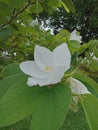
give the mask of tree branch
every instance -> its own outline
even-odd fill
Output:
[[[31,5],[36,2],[32,2],[29,0],[27,5],[23,8],[21,9],[17,12],[16,13],[16,9],[13,9],[13,11],[12,15],[9,20],[0,26],[0,28],[4,28],[9,24],[10,24],[22,13]]]

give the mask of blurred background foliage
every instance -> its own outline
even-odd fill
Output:
[[[41,20],[44,20],[45,24],[45,26],[48,26],[53,28],[54,32],[54,34],[56,34],[62,29],[66,29],[70,31],[70,32],[75,29],[78,30],[83,37],[83,39],[82,37],[83,42],[88,42],[89,40],[98,38],[98,1],[96,0],[73,0],[74,5],[75,7],[76,13],[66,13],[64,9],[65,8],[60,8],[52,13],[53,14],[49,15],[45,12],[42,12],[40,15]],[[51,20],[49,21],[51,22],[47,23],[47,19]]]
[[[51,32],[47,31],[47,32],[40,28],[40,21],[38,21],[38,24],[32,25],[31,24],[33,20],[38,19],[40,13],[45,11],[46,12],[49,14],[50,14],[58,8],[66,5],[68,11],[75,12],[74,6],[71,0],[55,0],[57,1],[51,0],[14,0],[16,1],[10,0],[0,0],[0,69],[9,64],[15,62],[15,63],[18,62],[28,59],[33,59],[33,49],[36,44],[38,44],[46,46],[49,46],[54,43],[53,42],[54,36],[49,33]],[[33,15],[37,18],[33,18],[32,14],[35,14]]]

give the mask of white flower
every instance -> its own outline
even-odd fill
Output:
[[[78,36],[76,33],[76,30],[75,30],[71,33],[70,40],[75,40],[81,43],[82,41],[81,42],[82,36]]]
[[[90,56],[95,60],[98,60],[98,58],[94,55],[93,51],[91,54],[90,52]]]
[[[22,71],[30,76],[30,78],[28,78],[27,84],[30,86],[36,85],[43,86],[53,84],[59,83],[64,75],[64,72],[70,68],[71,55],[66,43],[63,43],[63,44],[55,48],[53,52],[52,52],[48,49],[44,47],[42,47],[38,45],[35,46],[34,53],[34,61],[30,61],[22,62],[20,65],[20,67]]]
[[[66,43],[63,43],[63,44],[55,48],[52,52],[48,49],[44,47],[42,47],[38,45],[35,46],[34,53],[34,61],[26,61],[21,63],[20,66],[21,70],[26,74],[30,76],[28,79],[27,84],[30,86],[38,85],[40,86],[44,86],[59,83],[63,77],[65,72],[70,68],[71,56],[71,55]],[[85,86],[79,81],[70,77],[69,80],[71,89],[73,93],[78,94],[84,94],[89,93]]]
[[[33,20],[32,20],[30,24],[31,27],[39,26],[37,25],[39,24],[37,19]]]
[[[93,56],[93,59],[98,60],[98,58],[95,56]]]
[[[82,94],[90,94],[90,93],[84,85],[85,84],[83,84],[78,80],[71,77],[69,78],[70,84],[70,86],[73,94],[79,95]]]

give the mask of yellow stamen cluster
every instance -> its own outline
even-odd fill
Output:
[[[48,66],[46,66],[45,69],[46,72],[52,72],[53,70],[53,68]]]

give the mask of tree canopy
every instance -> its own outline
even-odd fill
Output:
[[[53,28],[55,34],[56,34],[60,31],[58,30],[65,29],[69,29],[67,30],[71,31],[75,29],[78,30],[83,37],[82,41],[87,42],[92,39],[97,39],[98,37],[98,1],[96,0],[73,0],[74,6],[75,4],[76,13],[66,13],[64,9],[64,7],[60,8],[52,13],[51,15],[48,15],[47,12],[44,12],[40,14],[40,18],[43,19],[46,25],[47,26],[51,26],[49,27]],[[47,19],[49,19],[49,22],[47,22]]]

